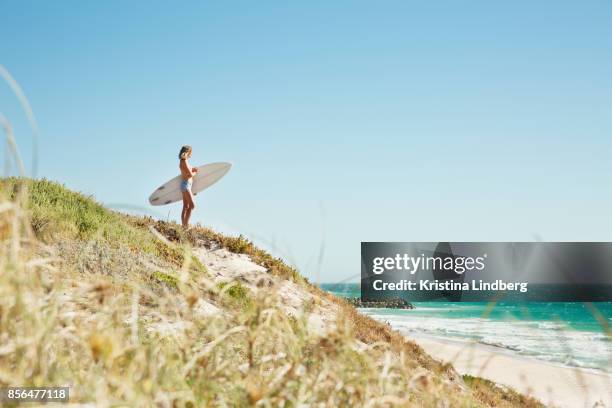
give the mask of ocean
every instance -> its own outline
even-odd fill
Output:
[[[364,313],[380,321],[386,322],[399,331],[411,336],[426,336],[444,340],[471,341],[504,349],[510,353],[567,366],[612,372],[612,333],[609,328],[612,323],[612,302],[600,302],[588,304],[573,302],[537,302],[519,303],[499,302],[493,305],[485,302],[433,302],[412,302],[416,309],[410,310],[386,309],[359,309]],[[321,284],[322,289],[341,297],[360,297],[360,287],[358,283],[348,284]]]

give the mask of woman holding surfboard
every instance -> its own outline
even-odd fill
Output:
[[[184,227],[188,227],[189,222],[192,211],[195,207],[194,196],[219,181],[231,168],[232,164],[228,162],[219,162],[211,163],[197,167],[190,167],[188,161],[192,155],[192,147],[187,145],[181,147],[179,154],[179,161],[180,174],[158,187],[149,197],[149,203],[154,206],[168,205],[176,202],[183,201],[183,207],[181,215],[181,222]]]
[[[194,197],[192,191],[193,177],[198,170],[196,167],[189,167],[188,160],[192,155],[192,147],[187,145],[181,147],[179,154],[179,159],[180,161],[179,166],[181,173],[181,182],[180,186],[183,202],[183,207],[181,215],[182,226],[187,229],[192,211],[195,207]]]

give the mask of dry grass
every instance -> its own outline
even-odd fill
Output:
[[[534,399],[510,390],[501,388],[491,381],[477,377],[466,375],[463,378],[466,383],[472,390],[477,399],[489,406],[509,406],[530,407],[541,406],[541,404]]]
[[[54,183],[44,182],[24,183],[14,179],[0,183],[0,386],[71,386],[71,401],[107,406],[166,407],[225,406],[416,406],[420,407],[539,406],[536,402],[484,382],[462,381],[449,366],[440,366],[414,344],[386,326],[356,312],[355,308],[309,284],[292,268],[241,238],[230,238],[200,227],[184,235],[175,224],[122,215],[106,210],[88,198],[73,193]],[[312,293],[338,304],[338,327],[324,336],[309,329],[307,307],[296,317],[284,313],[274,287],[253,294],[237,285],[216,285],[191,254],[191,246],[214,244],[248,255],[279,278],[294,280]],[[204,301],[220,308],[221,313],[204,315],[200,307]],[[150,226],[161,232],[169,242],[157,239]]]

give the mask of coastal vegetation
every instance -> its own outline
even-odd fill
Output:
[[[405,300],[400,298],[396,298],[379,300],[374,300],[364,301],[358,297],[350,297],[346,299],[349,303],[355,307],[360,308],[382,308],[405,309],[412,309],[415,307],[410,303]]]
[[[476,377],[461,377],[451,366],[438,363],[416,345],[388,327],[358,312],[354,306],[310,284],[298,271],[241,236],[232,238],[199,225],[185,232],[175,223],[119,213],[106,208],[92,199],[49,180],[0,179],[0,386],[70,386],[70,401],[100,406],[181,407],[216,406],[347,406],[540,407],[540,402]],[[248,265],[244,274],[236,274],[231,265]]]

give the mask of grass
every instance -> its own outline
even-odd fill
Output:
[[[235,305],[241,308],[245,309],[253,306],[252,303],[252,299],[249,290],[243,285],[239,282],[233,281],[235,282],[221,282],[217,284],[217,287],[221,293],[225,294],[231,301]]]
[[[386,326],[358,313],[351,305],[309,284],[298,272],[241,237],[227,237],[201,226],[184,233],[176,224],[111,212],[91,199],[50,181],[1,180],[0,185],[0,386],[34,386],[71,384],[71,402],[141,407],[160,406],[194,407],[203,406],[345,406],[536,407],[540,403],[479,379],[458,376],[450,366],[438,364],[414,344]],[[247,254],[279,280],[290,279],[314,297],[296,317],[286,313],[275,286],[252,292],[239,282],[216,284],[192,251],[192,247],[218,245],[234,252]],[[308,326],[309,313],[325,301],[335,305],[338,325],[323,335]],[[206,304],[217,306],[220,312],[206,314],[201,311]],[[165,238],[159,239],[152,228]]]
[[[168,285],[168,287],[175,289],[177,289],[179,280],[177,276],[161,271],[156,271],[152,273],[152,277],[159,282]]]
[[[43,179],[35,182],[18,178],[0,179],[0,189],[8,200],[16,200],[22,190],[28,196],[23,202],[29,213],[31,229],[40,241],[49,242],[62,240],[87,242],[91,244],[102,244],[114,249],[123,248],[135,254],[147,254],[166,260],[177,266],[185,265],[186,250],[162,242],[145,229],[126,221],[126,216],[103,207],[92,198],[70,190],[60,184]],[[190,259],[192,268],[199,272],[205,272],[205,267],[195,258]]]
[[[7,195],[9,200],[13,200],[18,196],[20,189],[28,189],[27,209],[30,211],[31,225],[38,238],[46,241],[53,239],[102,240],[112,245],[126,245],[145,252],[156,253],[155,241],[146,232],[133,227],[123,221],[120,215],[105,208],[90,197],[71,191],[60,184],[44,180],[28,183],[23,179],[14,178],[2,179],[2,188]]]
[[[486,404],[493,406],[501,405],[501,400],[504,404],[514,406],[534,406],[534,400],[510,389],[502,389],[494,383],[488,380],[481,378],[468,375],[464,375],[463,378],[466,384],[471,388],[478,399]]]

